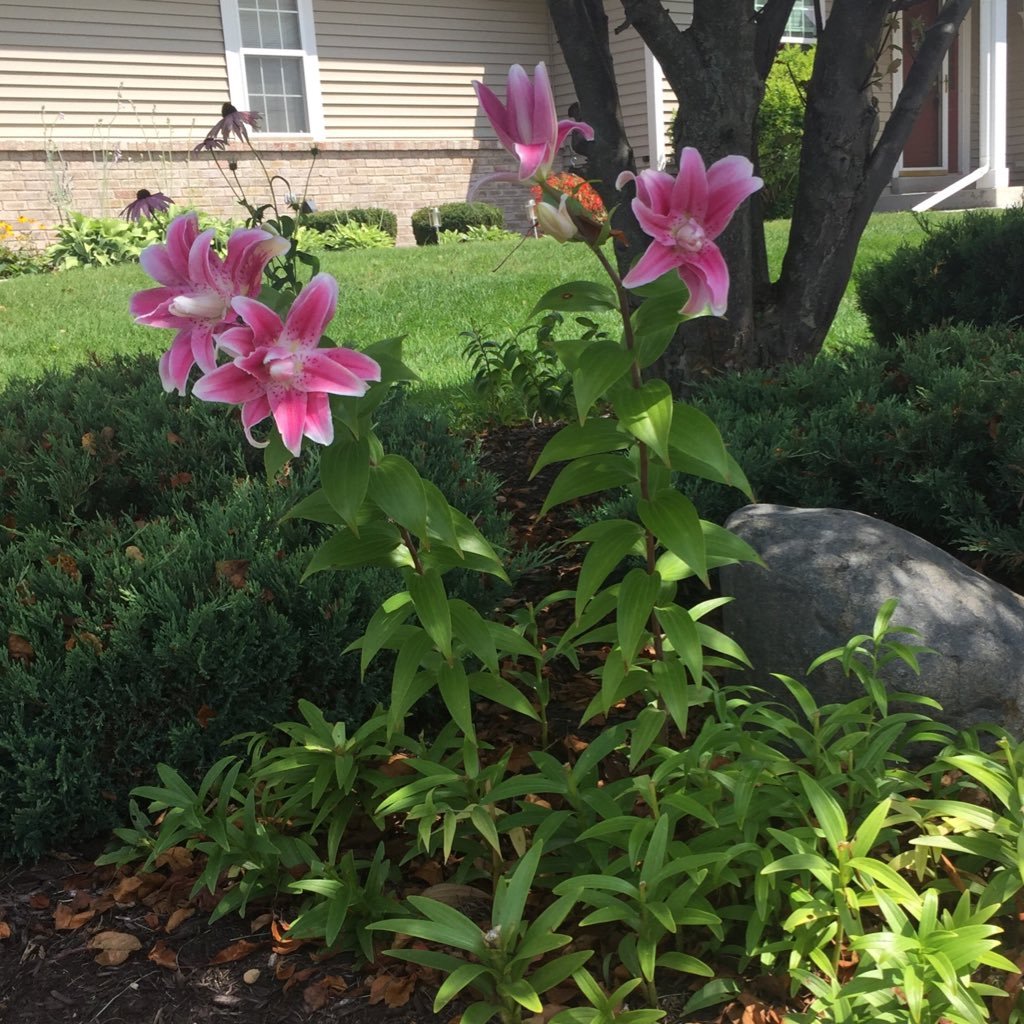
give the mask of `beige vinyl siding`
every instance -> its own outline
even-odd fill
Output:
[[[644,45],[634,28],[628,28],[619,34],[611,33],[610,44],[616,75],[623,125],[632,148],[638,169],[648,166],[649,157],[648,122]]]
[[[1007,163],[1009,170],[1009,185],[1014,186],[1024,185],[1024,19],[1018,17],[1015,9],[1008,12],[1007,69]]]
[[[554,43],[544,0],[448,0],[436,3],[384,0],[369,4],[362,0],[315,0],[317,39],[327,136],[336,139],[449,139],[494,138],[490,127],[479,113],[471,80],[482,79],[503,97],[509,65],[519,62],[531,72],[538,61],[551,61]]]
[[[44,121],[55,141],[101,137],[112,142],[200,135],[219,117],[219,106],[227,97],[227,83],[218,0],[164,0],[160,4],[131,0],[106,0],[86,6],[71,0],[51,0],[43,5],[5,1],[0,8],[0,138],[30,140],[45,136]]]
[[[672,140],[674,121],[680,105],[679,100],[671,86],[663,75],[662,82],[663,126],[666,156],[670,164],[674,162],[675,156],[672,144]],[[676,25],[681,28],[688,27],[692,19],[692,0],[664,0],[664,4],[669,11]]]

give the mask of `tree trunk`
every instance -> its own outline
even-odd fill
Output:
[[[878,115],[872,95],[880,44],[891,12],[905,6],[905,0],[834,0],[828,21],[820,33],[814,71],[809,88],[798,188],[789,242],[780,278],[769,282],[760,205],[756,197],[744,205],[718,241],[731,271],[730,305],[727,319],[702,318],[686,324],[659,368],[678,391],[707,372],[804,360],[819,352],[849,280],[860,237],[901,152],[929,88],[973,0],[945,0],[936,23],[928,29],[883,133],[877,139]],[[696,146],[708,163],[733,152],[756,160],[758,112],[766,78],[794,0],[770,0],[756,13],[752,0],[694,0],[692,25],[680,31],[659,0],[620,0],[625,16],[655,56],[681,103],[679,144]],[[583,110],[595,118],[613,98],[619,133],[618,94],[605,80],[614,74],[600,0],[547,0]],[[594,165],[606,192],[622,167],[623,133]],[[638,255],[646,241],[637,242],[635,224],[630,226],[631,250]]]

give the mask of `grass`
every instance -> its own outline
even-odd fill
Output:
[[[487,242],[427,248],[327,253],[322,268],[338,277],[341,288],[339,308],[330,333],[335,342],[362,344],[404,333],[407,362],[422,377],[421,391],[431,400],[458,393],[469,380],[460,333],[472,327],[496,337],[521,327],[538,296],[558,282],[575,279],[601,280],[601,270],[584,246],[530,239],[513,252],[507,242]],[[118,353],[161,352],[170,341],[170,332],[135,326],[126,312],[131,293],[153,284],[136,265],[13,278],[0,281],[0,387],[14,376],[37,376],[50,368],[67,369],[93,358],[102,360]],[[879,214],[871,219],[858,252],[858,267],[881,257],[905,241],[923,240],[924,233],[910,214]],[[869,341],[866,323],[849,286],[827,344],[843,346]],[[768,256],[776,274],[781,262],[790,225],[784,220],[767,225]]]

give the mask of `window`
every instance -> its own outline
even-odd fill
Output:
[[[782,44],[813,44],[816,39],[816,22],[814,0],[795,0],[781,39]],[[755,6],[758,11],[764,6],[765,0],[757,0]]]
[[[323,118],[314,35],[311,0],[221,0],[231,101],[238,108],[263,113],[261,131],[278,134],[306,134],[323,135]]]
[[[782,43],[813,43],[816,38],[816,22],[813,0],[796,0],[782,36]]]

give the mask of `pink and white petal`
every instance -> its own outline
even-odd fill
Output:
[[[225,319],[228,311],[227,301],[219,292],[206,288],[179,295],[168,305],[168,312],[175,316],[200,322],[219,323]]]
[[[178,327],[184,326],[180,319],[169,313],[167,308],[173,300],[181,294],[181,288],[161,287],[136,292],[129,301],[129,310],[136,322],[151,326],[165,327],[169,326]],[[172,324],[156,321],[169,319],[176,321]]]
[[[480,105],[491,124],[500,142],[508,151],[512,152],[516,141],[511,134],[509,117],[505,107],[491,89],[478,81],[473,82]]]
[[[323,445],[330,445],[335,435],[328,396],[323,393],[313,392],[308,394],[305,429],[305,433],[313,442]]]
[[[171,255],[166,244],[156,244],[147,247],[141,253],[139,258],[142,269],[152,278],[160,284],[171,287],[184,287],[188,286],[187,263],[178,263]]]
[[[672,197],[675,180],[672,175],[666,172],[651,170],[643,170],[636,178],[636,199],[655,212],[665,215],[675,212],[672,205]]]
[[[362,396],[367,390],[367,383],[347,368],[323,354],[318,350],[304,357],[301,378],[301,387],[311,393],[319,392],[342,395]]]
[[[647,249],[643,255],[622,280],[622,284],[627,288],[637,287],[655,280],[670,270],[677,268],[684,258],[675,248],[666,247],[655,241]]]
[[[507,107],[507,129],[516,143],[529,143],[535,141],[532,130],[533,118],[534,91],[528,75],[521,65],[516,64],[510,67],[508,75],[506,99]]]
[[[560,148],[570,133],[577,130],[583,137],[589,141],[594,140],[594,130],[592,126],[587,123],[568,119],[563,119],[558,122],[555,146],[556,149]]]
[[[678,269],[679,276],[688,289],[689,296],[681,311],[686,316],[697,316],[706,314],[711,312],[712,297],[707,285],[706,279],[698,266],[691,264],[683,264]]]
[[[634,199],[632,205],[633,211],[642,230],[647,234],[663,244],[671,246],[674,242],[669,232],[674,220],[671,216],[655,212],[645,205],[638,199]]]
[[[694,269],[699,275],[704,284],[702,299],[700,306],[696,308],[693,293],[690,300],[684,308],[684,312],[690,313],[698,311],[710,306],[712,313],[717,316],[723,316],[727,308],[730,279],[727,264],[718,247],[713,242],[706,242],[700,253],[685,266]],[[689,281],[680,268],[680,274],[689,286]]]
[[[231,307],[252,330],[254,347],[262,347],[276,343],[283,329],[283,325],[279,316],[268,307],[254,299],[243,296],[238,296],[231,300]]]
[[[212,243],[215,233],[213,229],[208,229],[197,236],[189,250],[188,265],[188,278],[194,287],[216,288],[217,284],[216,274],[212,268],[213,259],[220,260],[213,252]]]
[[[172,263],[177,269],[178,275],[184,280],[188,280],[188,261],[191,247],[199,233],[198,216],[194,211],[177,217],[169,224],[167,235],[167,252]]]
[[[273,417],[286,448],[296,456],[300,454],[305,425],[308,400],[306,392],[294,389],[277,389],[270,391],[267,395]]]
[[[272,259],[283,256],[288,252],[291,246],[290,240],[276,234],[249,247],[234,277],[234,286],[242,295],[257,296],[262,286],[262,278],[265,267]]]
[[[679,167],[672,193],[671,208],[674,212],[687,215],[703,223],[708,204],[708,182],[704,162],[698,150],[692,147],[685,147],[680,156]]]
[[[206,401],[233,404],[249,403],[264,394],[264,390],[257,380],[234,363],[227,363],[206,374],[197,381],[193,387],[193,395]]]
[[[229,240],[227,256],[225,262],[225,275],[232,293],[253,296],[258,295],[262,282],[262,273],[267,263],[274,257],[288,251],[290,244],[288,240],[261,229],[237,229]]]
[[[191,336],[191,327],[180,330],[173,340],[170,347],[161,357],[159,364],[159,373],[164,390],[168,392],[176,391],[182,395],[186,393],[188,378],[195,361],[192,353]]]
[[[191,347],[194,360],[204,374],[212,372],[217,366],[215,345],[214,345],[212,325],[205,323],[199,323],[194,326],[191,333]]]
[[[381,368],[377,362],[363,353],[343,347],[321,350],[317,354],[322,355],[334,361],[348,370],[361,379],[368,381],[381,381]]]
[[[519,176],[519,181],[527,181],[538,176],[546,176],[550,171],[554,156],[551,142],[529,144],[518,142],[515,146],[515,154],[520,161]]]
[[[278,344],[290,346],[297,345],[308,348],[316,348],[328,323],[333,317],[336,309],[338,294],[338,284],[334,277],[323,272],[312,278],[302,290],[290,308]]]
[[[251,445],[258,448],[266,448],[270,442],[261,442],[254,439],[251,432],[252,427],[271,416],[271,411],[269,402],[265,394],[261,394],[242,406],[241,419],[246,438]]]
[[[553,148],[558,131],[558,119],[550,80],[544,62],[539,62],[535,68],[532,89],[532,109],[530,117],[530,135],[524,140],[536,143],[544,143]]]
[[[252,329],[247,326],[237,325],[215,332],[215,343],[219,349],[234,358],[251,355],[255,348]]]
[[[627,170],[623,170],[617,177],[615,183],[615,189],[621,191],[627,183],[636,181],[637,175],[631,171]]]
[[[763,186],[762,179],[753,175],[753,166],[747,158],[740,156],[728,156],[718,161],[708,169],[709,200],[703,224],[708,237],[715,238],[726,228],[739,204]]]

